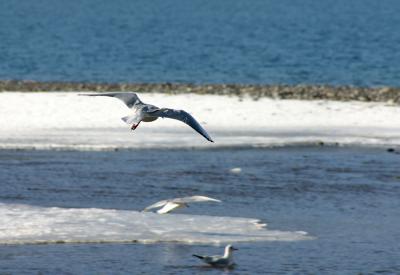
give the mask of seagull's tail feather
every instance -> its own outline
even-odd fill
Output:
[[[191,256],[196,257],[200,259],[204,259],[204,256],[201,256],[199,255],[194,254]]]
[[[133,124],[137,124],[139,119],[138,118],[136,115],[132,115],[130,116],[126,116],[121,118],[121,120],[130,125]]]

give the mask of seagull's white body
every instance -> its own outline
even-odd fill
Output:
[[[159,214],[165,214],[170,212],[174,210],[175,209],[186,207],[187,207],[187,205],[183,203],[179,203],[167,202],[162,208],[156,211]]]
[[[204,196],[190,196],[192,197],[174,198],[176,199],[163,200],[155,203],[145,208],[143,211],[148,211],[155,208],[159,208],[162,207],[161,209],[157,210],[157,213],[161,214],[165,214],[170,212],[175,209],[183,207],[188,207],[188,203],[199,202],[204,202],[208,201],[221,202],[220,200],[215,199]]]
[[[169,118],[179,120],[183,122],[191,127],[210,142],[214,142],[208,134],[196,120],[188,113],[182,110],[178,110],[166,108],[159,108],[153,105],[143,103],[139,98],[136,93],[130,92],[126,92],[124,93],[109,93],[87,94],[80,94],[87,96],[103,96],[114,97],[124,102],[133,112],[131,115],[123,117],[122,120],[128,124],[131,125],[131,129],[134,130],[139,126],[140,122],[150,122],[154,121],[160,117],[165,118]]]
[[[238,249],[235,248],[231,245],[227,245],[225,248],[224,255],[222,256],[218,255],[210,256],[205,256],[193,254],[193,256],[198,258],[202,260],[204,262],[212,266],[217,267],[230,267],[234,265],[233,256],[233,251]]]

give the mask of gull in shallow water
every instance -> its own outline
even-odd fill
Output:
[[[165,214],[175,209],[183,207],[188,207],[188,203],[197,202],[203,202],[207,201],[222,202],[219,200],[215,199],[204,196],[193,196],[189,197],[185,197],[172,199],[164,200],[155,203],[147,207],[143,210],[145,212],[150,210],[151,209],[163,207],[156,212],[160,214]]]
[[[202,127],[190,114],[182,110],[178,110],[166,108],[159,108],[153,105],[143,103],[139,98],[136,93],[131,92],[127,92],[121,93],[109,93],[87,94],[79,94],[86,96],[103,96],[114,97],[124,102],[133,112],[133,114],[122,118],[123,121],[130,125],[132,130],[134,130],[139,126],[140,122],[152,122],[160,117],[165,118],[169,118],[179,120],[185,123],[191,127],[210,142],[214,142],[213,141],[206,131]]]
[[[234,265],[233,258],[233,250],[239,250],[230,244],[225,247],[225,251],[223,256],[218,255],[212,256],[205,256],[194,254],[192,255],[202,260],[204,262],[214,267],[231,267]]]

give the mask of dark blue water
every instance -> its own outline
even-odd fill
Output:
[[[135,1],[125,0],[106,1],[86,0],[54,1],[50,0],[24,1],[0,1],[0,79],[24,79],[39,80],[125,82],[180,82],[211,83],[217,82],[244,83],[295,84],[299,83],[348,84],[370,86],[383,85],[400,86],[400,31],[400,2],[396,0],[328,0],[324,1],[310,0],[299,1],[243,0],[192,1],[174,0]]]
[[[17,245],[0,246],[0,266],[2,272],[13,274],[173,274],[337,274],[379,273],[390,274],[400,274],[400,247],[398,243],[400,236],[400,155],[380,149],[328,148],[315,148],[311,148],[190,150],[141,150],[110,152],[4,151],[0,151],[0,202],[48,206],[112,208],[121,209],[140,209],[158,199],[197,194],[205,194],[223,200],[221,206],[202,204],[182,210],[183,213],[260,218],[268,223],[269,229],[288,230],[304,230],[317,238],[312,241],[243,243],[236,244],[240,249],[236,255],[237,267],[230,271],[206,268],[190,255],[194,253],[220,253],[223,248],[205,245],[162,244],[85,244]],[[242,174],[232,174],[228,172],[231,167],[242,167]]]

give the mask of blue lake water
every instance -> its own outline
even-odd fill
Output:
[[[39,0],[35,1],[0,1],[0,79],[24,79],[46,81],[159,82],[229,83],[308,84],[347,84],[367,86],[389,85],[400,86],[400,31],[400,2],[395,0],[378,1],[374,0],[281,1],[263,0],[244,1],[240,0],[193,1],[171,0],[139,1],[121,0],[112,1],[80,0],[62,1]]]
[[[221,199],[223,203],[218,205],[209,203],[194,205],[178,212],[186,214],[247,217],[260,219],[268,224],[268,228],[282,230],[304,230],[315,236],[314,240],[291,242],[270,242],[238,243],[239,250],[236,255],[237,267],[231,271],[206,268],[190,254],[221,254],[222,246],[180,244],[176,243],[137,244],[62,244],[40,245],[0,245],[0,264],[2,272],[13,274],[116,274],[346,274],[371,273],[398,274],[400,270],[398,241],[400,237],[400,189],[399,154],[380,149],[354,148],[294,147],[292,148],[192,150],[137,150],[109,152],[39,151],[0,151],[0,202],[45,206],[56,206],[69,208],[87,207],[138,210],[160,199],[197,194],[202,194]],[[234,167],[242,167],[242,173],[233,174],[228,171]]]

